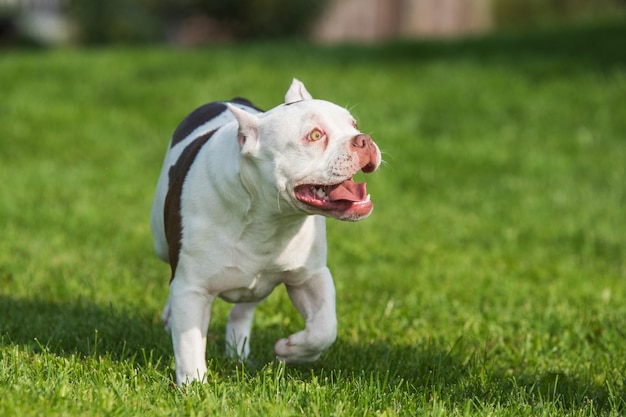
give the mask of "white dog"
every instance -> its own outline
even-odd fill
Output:
[[[300,81],[294,80],[285,97],[286,102],[264,113],[244,99],[210,103],[195,110],[178,127],[172,137],[158,182],[151,214],[151,223],[156,251],[159,257],[171,265],[170,295],[162,316],[165,326],[171,330],[175,357],[177,383],[181,385],[192,380],[203,380],[206,372],[206,339],[212,302],[217,296],[235,304],[227,320],[227,354],[244,359],[249,355],[250,331],[255,308],[278,284],[285,284],[289,297],[306,322],[305,329],[275,343],[274,351],[279,360],[290,363],[315,361],[336,339],[335,292],[331,274],[326,264],[325,216],[354,222],[369,216],[373,207],[364,183],[355,183],[353,176],[360,171],[368,173],[377,169],[381,160],[379,149],[369,136],[360,132],[354,119],[347,110],[329,102],[313,99]]]

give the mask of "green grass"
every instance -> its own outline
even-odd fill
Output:
[[[190,50],[160,48],[35,51],[3,51],[0,64],[0,416],[121,415],[317,415],[618,416],[626,412],[626,88],[625,21],[606,24],[493,37],[453,43],[399,43],[375,47],[316,47],[305,44],[259,44]],[[329,262],[337,285],[338,340],[313,367],[284,368],[273,360],[273,341],[303,326],[281,287],[258,310],[254,326],[252,362],[240,367],[223,357],[224,331],[229,304],[215,303],[208,350],[210,382],[180,390],[173,385],[172,344],[158,322],[167,295],[168,267],[154,257],[149,228],[149,206],[167,141],[176,124],[194,107],[207,101],[243,95],[265,108],[279,103],[292,77],[302,78],[313,95],[348,106],[384,152],[385,165],[366,178],[376,207],[372,217],[358,224],[329,222]]]

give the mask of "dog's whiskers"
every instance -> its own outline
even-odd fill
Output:
[[[276,195],[277,204],[278,212],[281,213],[280,198],[280,192],[281,191],[277,190]]]

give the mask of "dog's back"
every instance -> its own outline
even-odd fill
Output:
[[[235,119],[233,115],[227,108],[226,103],[230,103],[251,113],[257,114],[263,112],[246,99],[242,98],[236,98],[226,102],[214,102],[208,103],[194,110],[180,123],[174,132],[170,141],[158,181],[151,211],[151,226],[155,250],[159,258],[169,263],[169,250],[165,232],[164,217],[165,200],[170,187],[170,170],[177,162],[186,149],[192,145],[195,140],[213,132]]]

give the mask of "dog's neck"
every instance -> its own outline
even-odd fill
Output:
[[[241,227],[238,234],[241,239],[250,239],[258,242],[261,247],[266,241],[275,243],[280,240],[290,240],[304,229],[313,227],[314,223],[311,216],[295,208],[280,196],[280,190],[275,188],[269,189],[259,188],[265,183],[255,178],[257,167],[245,156],[241,155],[239,144],[234,140],[228,140],[233,137],[231,129],[237,129],[229,124],[218,131],[219,136],[212,139],[208,145],[213,148],[206,152],[225,156],[206,164],[207,174],[206,181],[212,183],[214,190],[220,194],[220,199],[224,207],[229,210],[229,216],[237,217],[237,222]]]

